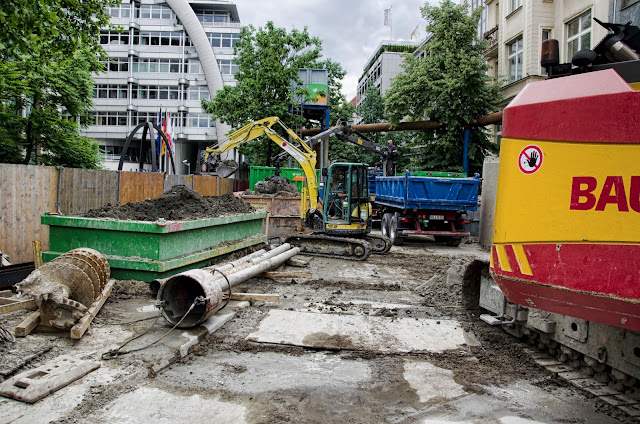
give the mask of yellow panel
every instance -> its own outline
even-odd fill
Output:
[[[637,91],[640,91],[640,82],[630,83],[631,88]]]
[[[511,272],[512,270],[511,266],[506,253],[505,246],[503,245],[495,245],[498,258],[499,266],[501,269],[507,272]]]
[[[504,138],[501,143],[499,175],[494,226],[494,243],[575,242],[620,242],[637,243],[640,239],[640,211],[634,209],[640,209],[640,169],[637,164],[640,157],[640,144],[586,143],[555,142],[512,139]],[[527,175],[521,171],[518,164],[521,152],[529,145],[536,145],[541,149],[543,156],[542,164],[536,172]],[[580,203],[588,203],[588,196],[574,197],[574,204],[572,208],[572,186],[575,194],[580,194],[579,190],[587,191],[588,185],[574,183],[576,177],[589,179],[596,184],[591,194],[595,199],[594,207],[583,210],[575,209],[575,199]],[[612,185],[610,180],[620,176],[618,183]],[[610,177],[608,189],[604,190],[606,178]],[[611,200],[606,197],[619,199],[620,203]],[[631,188],[632,177],[636,188]],[[603,207],[596,211],[598,203]]]
[[[533,275],[527,256],[525,252],[522,244],[513,244],[512,246],[515,253],[516,259],[517,259],[520,270],[521,273],[527,275]]]

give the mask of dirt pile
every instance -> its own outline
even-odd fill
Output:
[[[115,206],[108,204],[100,208],[90,210],[81,216],[93,218],[105,218],[121,220],[150,221],[155,221],[160,218],[168,220],[192,220],[247,213],[255,211],[252,206],[230,193],[220,196],[203,196],[183,185],[178,185],[156,198],[134,203],[130,203],[120,206]]]

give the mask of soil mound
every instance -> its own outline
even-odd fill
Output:
[[[203,196],[183,185],[178,185],[156,198],[134,203],[130,203],[120,206],[115,206],[108,204],[100,208],[90,210],[81,216],[95,218],[107,218],[120,220],[155,221],[160,218],[168,220],[192,220],[247,213],[255,211],[252,206],[230,193],[220,196]]]

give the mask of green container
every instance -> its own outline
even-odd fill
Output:
[[[50,251],[43,253],[43,260],[48,261],[70,250],[81,247],[86,247],[94,249],[105,255],[112,269],[111,277],[122,280],[133,279],[147,282],[157,278],[164,278],[188,269],[199,268],[216,262],[219,257],[228,253],[266,241],[266,237],[263,233],[263,220],[266,216],[266,211],[189,221],[163,221],[153,222],[113,220],[65,216],[43,215],[40,223],[49,226],[49,237]]]
[[[254,190],[256,183],[264,180],[275,175],[275,167],[268,167],[250,166],[249,190]],[[304,171],[300,168],[281,168],[281,176],[286,178],[296,186],[300,194],[302,188],[306,186],[306,181],[293,181],[294,176],[305,176]],[[321,173],[319,169],[316,172],[317,181],[320,181]]]

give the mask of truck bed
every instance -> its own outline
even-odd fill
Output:
[[[406,170],[405,176],[387,177],[377,176],[375,180],[375,200],[377,204],[403,209],[460,210],[476,211],[478,204],[479,175],[467,178],[455,178],[414,176]]]

